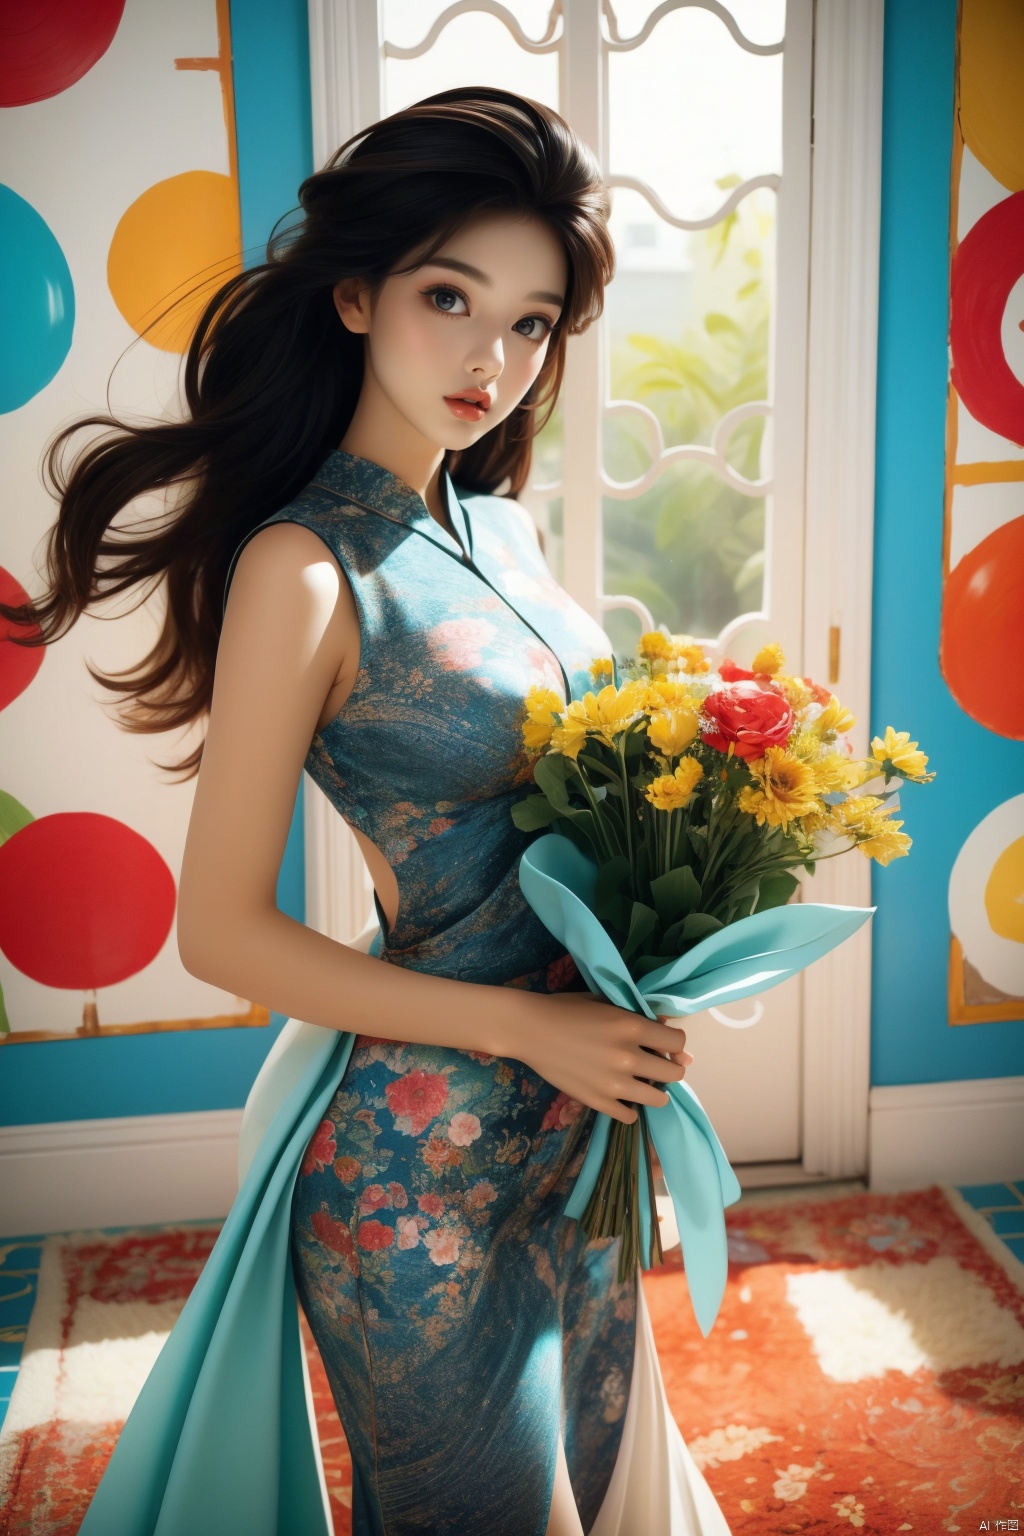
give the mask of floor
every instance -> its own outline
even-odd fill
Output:
[[[13,1390],[34,1301],[43,1240],[40,1236],[0,1240],[0,1425],[3,1419]],[[1018,1259],[1024,1262],[1024,1179],[1010,1182],[957,1187],[965,1200],[987,1219],[992,1228]],[[758,1189],[744,1194],[743,1199],[751,1202],[777,1196],[784,1192]],[[784,1190],[786,1198],[812,1197],[813,1185]]]

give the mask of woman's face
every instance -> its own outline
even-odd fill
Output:
[[[465,450],[509,415],[527,392],[545,362],[550,331],[560,315],[568,277],[567,259],[560,240],[542,220],[508,214],[486,214],[467,222],[431,259],[411,272],[387,277],[373,300],[370,291],[350,281],[337,284],[334,301],[347,328],[366,335],[364,388],[360,404],[397,417],[434,449]]]

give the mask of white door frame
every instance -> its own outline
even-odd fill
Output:
[[[808,393],[805,478],[804,671],[831,684],[858,717],[853,737],[858,754],[867,751],[870,701],[875,422],[879,264],[884,0],[814,0],[812,144],[811,250],[807,321]],[[857,1176],[867,1173],[871,998],[870,924],[803,975],[802,1163],[772,1165],[774,1181]],[[314,157],[318,167],[336,147],[380,114],[381,51],[377,0],[309,0]],[[345,943],[362,928],[372,898],[364,861],[349,829],[307,775],[304,788],[307,922]],[[870,906],[870,864],[855,852],[819,867],[809,891],[815,900]]]

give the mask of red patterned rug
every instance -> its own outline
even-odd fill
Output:
[[[643,1281],[669,1400],[684,1437],[722,1506],[734,1536],[784,1536],[796,1532],[919,1533],[1024,1530],[1024,1269],[955,1191],[937,1186],[913,1193],[816,1199],[799,1194],[747,1196],[727,1213],[731,1269],[723,1307],[710,1338],[702,1340],[689,1309],[678,1247]],[[141,1383],[213,1244],[218,1228],[212,1225],[50,1238],[46,1243],[37,1302],[15,1392],[0,1440],[0,1532],[5,1536],[73,1536]],[[351,1465],[320,1363],[310,1343],[311,1371],[337,1536],[350,1536]]]

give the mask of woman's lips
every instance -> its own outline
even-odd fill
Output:
[[[446,396],[444,398],[454,416],[464,420],[475,422],[481,420],[485,413],[484,407],[473,402],[456,396]]]

